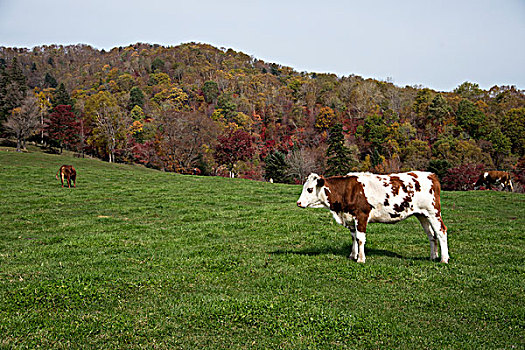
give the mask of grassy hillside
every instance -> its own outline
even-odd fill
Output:
[[[415,218],[395,225],[369,224],[366,265],[347,260],[350,249],[350,234],[342,227],[335,224],[327,210],[302,210],[294,206],[302,187],[220,178],[187,176],[165,173],[134,166],[108,164],[100,161],[36,153],[0,152],[0,348],[198,348],[426,348],[524,348],[525,315],[524,274],[525,258],[525,196],[518,194],[495,192],[447,192],[443,194],[444,219],[448,227],[451,262],[447,265],[429,261],[428,239]],[[54,176],[60,165],[73,164],[78,170],[77,189],[61,188]]]

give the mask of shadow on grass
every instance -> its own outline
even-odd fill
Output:
[[[347,244],[339,247],[326,246],[320,247],[312,247],[294,250],[295,249],[286,249],[288,250],[280,249],[268,253],[278,255],[291,254],[313,256],[330,254],[348,257],[350,254],[352,249],[351,244]],[[382,249],[368,248],[365,247],[365,252],[366,256],[381,256],[397,258],[402,259],[407,258],[397,253]],[[419,260],[419,258],[411,258],[415,260]]]

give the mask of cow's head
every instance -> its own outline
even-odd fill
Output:
[[[312,172],[308,177],[306,181],[303,186],[303,190],[297,202],[297,205],[302,208],[317,208],[324,207],[326,202],[326,194],[322,189],[325,184],[325,179],[322,177]]]
[[[476,190],[485,189],[483,188],[487,180],[488,173],[487,172],[483,172],[478,178],[477,181],[473,184],[474,186],[474,190]]]

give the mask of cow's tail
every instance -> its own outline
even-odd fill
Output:
[[[57,172],[55,178],[56,176],[56,180],[60,180],[59,179],[58,175],[61,169],[60,168]]]

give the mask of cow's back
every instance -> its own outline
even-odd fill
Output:
[[[396,222],[404,219],[409,216],[424,212],[432,212],[436,210],[436,205],[439,206],[439,192],[440,190],[436,175],[429,172],[414,171],[405,173],[396,173],[387,175],[383,175],[364,173],[358,174],[354,173],[350,174],[357,176],[364,189],[364,194],[373,209],[370,214],[370,222]]]

